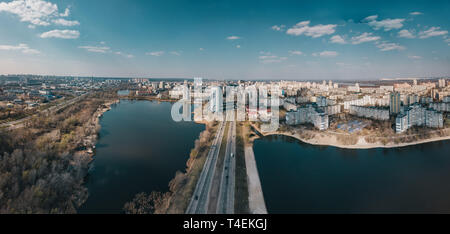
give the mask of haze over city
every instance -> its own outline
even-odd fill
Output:
[[[450,45],[448,12],[450,7],[449,1],[395,1],[275,1],[119,1],[115,0],[107,1],[67,0],[55,1],[33,0],[0,1],[0,74],[28,74],[77,76],[167,78],[186,78],[198,76],[213,79],[230,79],[361,80],[404,77],[447,77],[450,73]]]

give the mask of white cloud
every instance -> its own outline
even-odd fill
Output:
[[[412,56],[408,56],[408,58],[413,59],[422,59],[422,57],[421,56],[411,55]]]
[[[24,43],[17,45],[0,45],[0,50],[18,51],[19,51],[25,54],[38,54],[41,52],[37,50],[29,48],[30,47],[26,44],[22,44]]]
[[[410,15],[415,15],[413,16],[417,15],[421,15],[424,13],[418,12],[411,12]]]
[[[389,31],[393,29],[398,29],[403,27],[403,21],[404,23],[405,19],[387,19],[379,21],[377,21],[378,15],[372,15],[374,16],[369,16],[364,19],[364,21],[367,21],[369,25],[375,29],[376,30],[380,30],[378,29],[384,28],[384,31]]]
[[[64,13],[59,14],[59,16],[64,17],[65,17],[69,16],[70,12],[69,8],[66,8]]]
[[[42,0],[15,0],[7,3],[5,2],[0,2],[0,12],[8,12],[14,14],[18,16],[22,22],[27,22],[33,25],[42,26],[46,26],[50,25],[51,19],[60,16],[65,17],[69,15],[69,11],[67,8],[64,13],[60,14],[58,12],[58,8],[57,4]]]
[[[51,31],[45,32],[40,35],[41,38],[53,38],[70,39],[75,39],[79,37],[80,35],[79,31],[73,30],[53,30]]]
[[[75,26],[81,24],[77,21],[73,21],[62,19],[56,19],[51,21],[53,22],[53,23],[57,25],[68,26]]]
[[[102,46],[104,47],[92,46],[79,46],[78,48],[84,49],[90,52],[99,53],[105,53],[110,52],[110,48],[108,47],[106,47]]]
[[[439,36],[448,34],[448,31],[444,30],[440,30],[440,27],[431,27],[431,28],[425,31],[421,31],[419,34],[419,38],[423,39],[435,36]]]
[[[238,36],[230,36],[225,39],[230,40],[236,40],[241,38]]]
[[[373,16],[369,16],[364,19],[364,21],[373,21],[377,19],[378,17],[378,15],[371,15]]]
[[[130,54],[126,54],[119,51],[118,52],[114,52],[115,54],[120,55],[126,58],[134,58],[134,55]]]
[[[295,55],[302,55],[303,53],[303,52],[296,50],[292,50],[288,51],[290,53],[288,54]]]
[[[318,56],[326,58],[329,58],[338,56],[338,52],[334,51],[325,51],[321,52],[317,52],[312,54],[314,56]]]
[[[367,42],[376,41],[380,39],[380,37],[378,36],[372,36],[372,33],[368,33],[366,32],[358,36],[354,37],[351,38],[352,44],[359,44]]]
[[[170,54],[178,56],[182,55],[181,54],[181,52],[173,51],[171,51]]]
[[[344,38],[339,35],[334,35],[336,36],[332,36],[330,39],[330,42],[333,43],[341,44],[345,44],[347,43]]]
[[[284,25],[275,25],[271,27],[272,30],[279,31],[284,31],[284,30],[286,26]]]
[[[297,36],[305,34],[303,35],[309,36],[314,38],[321,37],[321,36],[333,34],[337,25],[333,24],[323,25],[321,24],[313,26],[309,26],[310,22],[311,21],[303,21],[298,23],[291,28],[288,29],[286,33],[290,35],[294,35]]]
[[[162,55],[166,52],[162,51],[156,51],[152,52],[147,52],[146,55],[157,56],[157,57]]]
[[[448,38],[443,41],[447,43],[448,43],[449,47],[450,45],[450,38]]]
[[[87,51],[95,53],[103,53],[103,54],[107,53],[111,53],[122,56],[126,58],[134,58],[134,55],[130,54],[122,53],[124,52],[116,51],[114,52],[110,47],[104,46],[80,46],[77,48],[84,49]],[[101,45],[106,44],[101,42],[100,42]]]
[[[262,51],[259,53],[264,55],[260,55],[258,58],[260,62],[261,63],[265,64],[276,63],[280,63],[288,59],[286,58],[288,57],[280,57],[276,55],[274,55],[269,52],[262,52]]]
[[[415,38],[415,34],[414,36],[413,33],[405,29],[402,30],[398,32],[398,37],[407,38],[411,38],[409,39]]]
[[[241,48],[241,46],[240,45],[236,45],[236,48]]]
[[[200,51],[203,51],[205,49],[203,48],[199,48]]]
[[[404,50],[405,48],[405,47],[400,45],[396,43],[382,42],[383,43],[378,43],[377,46],[380,50],[380,51],[384,51],[399,50]]]

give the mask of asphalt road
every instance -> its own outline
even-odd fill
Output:
[[[234,214],[234,203],[235,181],[235,163],[236,147],[236,121],[230,122],[230,129],[228,133],[227,146],[226,148],[224,161],[221,180],[219,194],[219,200],[218,198],[216,213],[221,214]]]
[[[225,122],[221,122],[219,128],[215,137],[212,144],[203,168],[203,169],[197,182],[197,184],[190,202],[186,211],[187,214],[206,214],[209,201],[209,194],[211,189],[212,179],[215,172],[216,164],[219,153],[225,127]]]

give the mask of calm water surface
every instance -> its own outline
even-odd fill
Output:
[[[101,126],[100,137],[97,143],[95,159],[87,183],[90,195],[86,203],[79,209],[79,213],[121,213],[125,202],[132,200],[135,194],[140,192],[167,191],[169,182],[174,176],[177,170],[184,171],[190,151],[194,146],[194,142],[205,126],[191,122],[174,122],[170,116],[172,103],[163,102],[137,101],[122,100],[119,104],[104,114],[100,121]]]
[[[399,212],[414,213],[428,212],[439,213],[450,213],[450,140],[400,148],[388,149],[351,150],[323,146],[315,146],[299,142],[292,138],[281,136],[269,136],[255,141],[254,150],[263,191],[267,207],[269,213],[371,213],[384,212],[395,213]]]

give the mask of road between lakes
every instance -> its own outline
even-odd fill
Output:
[[[219,200],[218,198],[216,213],[221,214],[234,214],[234,203],[235,181],[235,170],[236,140],[236,121],[232,121],[230,125],[227,142],[227,145],[225,153],[222,173],[219,192]]]
[[[190,202],[186,210],[186,214],[206,214],[209,201],[210,192],[211,188],[213,175],[215,174],[215,170],[218,156],[219,154],[225,127],[225,122],[220,122],[220,126],[214,139],[209,152],[202,171],[198,180],[193,194]]]

